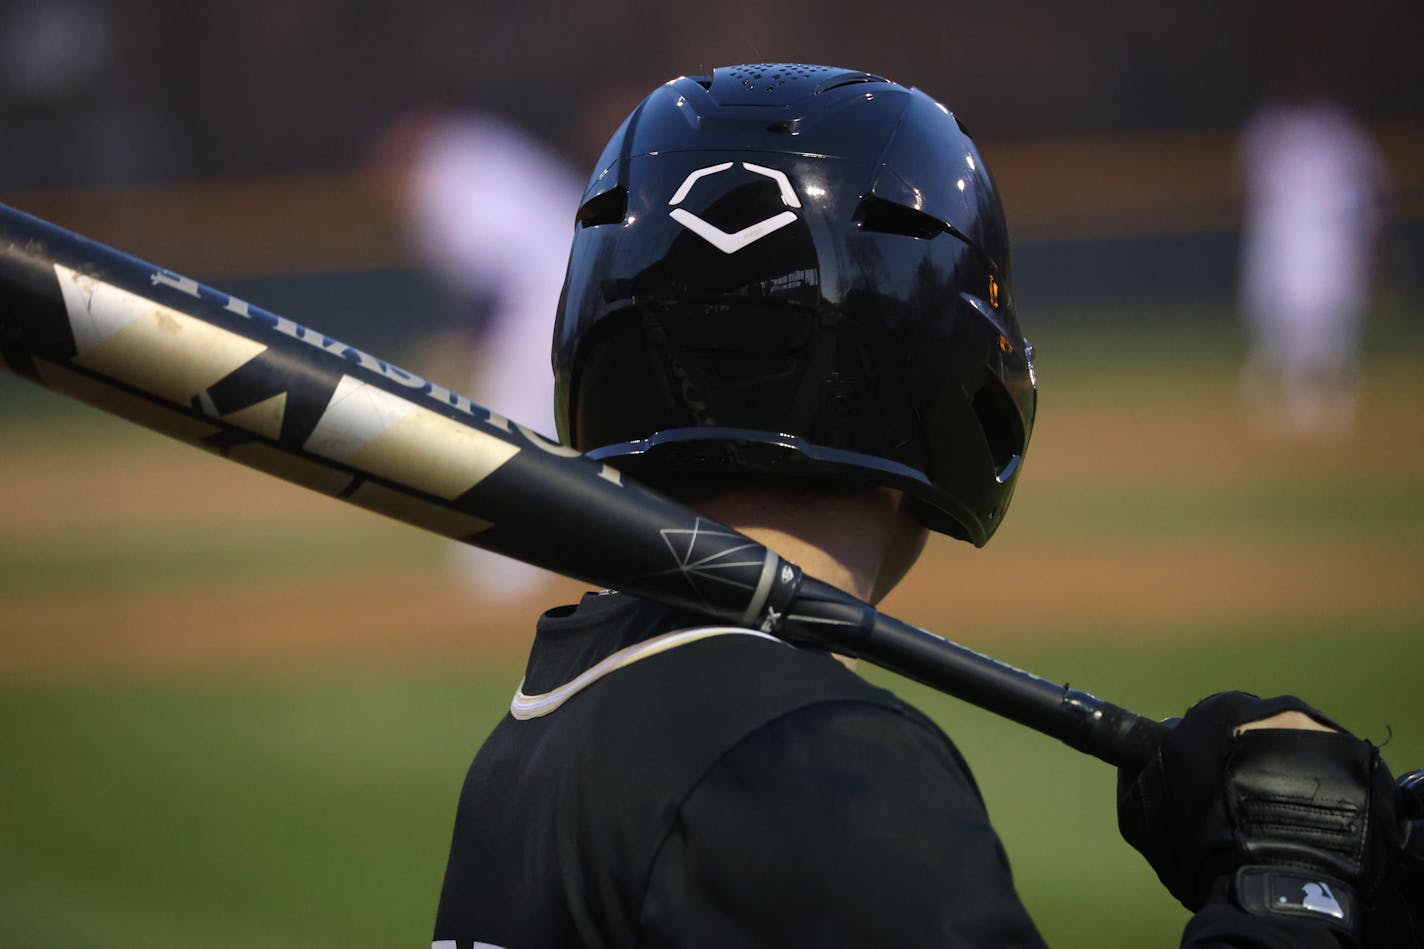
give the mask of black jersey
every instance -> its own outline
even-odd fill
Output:
[[[524,682],[507,715],[477,754],[462,791],[435,932],[438,949],[567,947],[1042,946],[1042,942],[1014,889],[1006,858],[966,764],[943,733],[915,709],[864,681],[824,653],[800,649],[753,631],[707,627],[658,605],[605,593],[541,618]]]

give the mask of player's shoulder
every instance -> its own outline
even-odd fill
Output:
[[[768,727],[796,733],[804,748],[832,747],[847,731],[877,734],[914,755],[926,750],[949,766],[967,772],[948,738],[927,718],[887,690],[872,685],[824,651],[797,647],[767,634],[745,628],[700,624],[697,618],[660,613],[630,598],[598,597],[542,622],[528,673],[495,744],[510,747],[523,764],[537,759],[566,777],[574,772],[585,796],[597,796],[596,786],[616,795],[676,799],[720,758]],[[636,776],[637,788],[625,787],[627,775]]]
[[[649,641],[656,652],[619,668],[568,703],[569,729],[599,743],[618,735],[618,756],[627,756],[629,763],[653,757],[663,763],[669,776],[680,771],[689,779],[757,732],[772,728],[799,732],[806,747],[824,743],[832,746],[847,730],[908,736],[908,743],[938,749],[937,754],[959,760],[948,739],[928,718],[889,691],[869,683],[826,652],[798,647],[746,629],[703,627],[677,631]],[[670,638],[684,641],[668,646]]]
[[[709,624],[703,618],[624,595],[586,596],[577,607],[548,612],[541,620],[514,717],[548,715],[557,707],[560,718],[617,718],[640,708],[684,708],[691,716],[700,713],[727,724],[776,715],[803,704],[837,698],[856,699],[882,704],[898,703],[894,696],[863,681],[825,651],[795,647],[767,633],[729,625]]]
[[[706,627],[679,631],[694,640],[623,671],[616,692],[635,692],[658,705],[702,710],[699,714],[713,720],[753,725],[807,706],[831,702],[861,703],[871,706],[909,710],[909,706],[888,691],[868,683],[827,652],[795,646],[770,636],[736,628]]]

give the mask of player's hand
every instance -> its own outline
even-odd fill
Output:
[[[1210,901],[1227,900],[1252,914],[1314,920],[1359,938],[1362,906],[1371,902],[1403,840],[1398,790],[1375,746],[1354,737],[1296,697],[1263,699],[1243,693],[1221,693],[1200,702],[1170,730],[1154,759],[1138,774],[1119,774],[1119,827],[1126,840],[1144,855],[1168,890],[1194,913]]]

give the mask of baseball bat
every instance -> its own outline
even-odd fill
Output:
[[[1057,684],[877,612],[870,605],[803,572],[754,540],[662,496],[619,473],[435,383],[295,322],[0,204],[0,368],[211,452],[407,523],[599,586],[610,587],[873,663],[1054,737],[1116,766],[1146,762],[1160,741],[1163,725],[1076,689]]]

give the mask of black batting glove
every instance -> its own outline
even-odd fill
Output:
[[[1424,768],[1405,774],[1399,779],[1401,816],[1404,820],[1405,835],[1402,848],[1394,853],[1371,906],[1366,907],[1364,915],[1364,945],[1370,949],[1424,949]]]
[[[1399,791],[1373,745],[1345,733],[1270,728],[1236,733],[1240,727],[1293,709],[1335,729],[1339,726],[1294,696],[1263,699],[1244,693],[1221,693],[1200,702],[1170,730],[1153,760],[1139,774],[1119,773],[1118,825],[1124,838],[1146,858],[1169,891],[1193,913],[1215,900],[1228,900],[1249,914],[1322,923],[1357,942],[1361,932],[1361,901],[1371,902],[1402,837],[1402,825],[1396,813]]]

